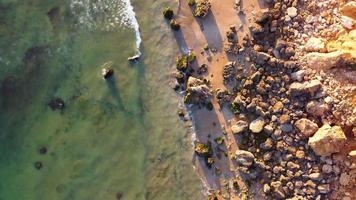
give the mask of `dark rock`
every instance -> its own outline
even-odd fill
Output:
[[[34,165],[37,170],[40,170],[43,166],[42,162],[40,161],[36,161]]]
[[[135,56],[128,57],[128,59],[127,60],[131,62],[138,62],[140,57],[140,55],[133,55]]]
[[[121,192],[117,192],[116,194],[116,198],[117,200],[121,200],[123,196],[123,193]]]
[[[270,12],[269,14],[268,10],[262,10],[258,12],[257,11],[256,17],[256,21],[255,19],[256,23],[257,23],[261,25],[263,25],[267,23],[269,21],[270,17]]]
[[[173,18],[170,22],[170,25],[171,29],[176,31],[180,30],[180,24],[174,19]]]
[[[166,7],[163,11],[163,16],[167,19],[171,20],[174,16],[174,13],[172,9],[168,7]]]
[[[258,36],[260,34],[264,33],[264,29],[260,24],[254,23],[249,27],[249,28],[251,32],[254,36]]]
[[[204,18],[210,11],[211,5],[209,0],[196,0],[196,6],[194,11],[194,15],[195,17],[199,17]]]
[[[64,101],[60,98],[55,98],[51,100],[48,104],[49,107],[53,110],[63,110],[65,106],[65,105]]]
[[[227,62],[229,63],[225,64],[223,72],[224,82],[225,84],[229,82],[234,79],[234,76],[235,78],[237,72],[236,70],[235,63],[233,62]]]
[[[108,67],[104,68],[102,70],[102,75],[104,79],[108,79],[112,77],[114,73],[114,70],[112,68]]]
[[[42,154],[46,154],[47,152],[47,148],[46,147],[42,147],[39,149],[39,153]]]

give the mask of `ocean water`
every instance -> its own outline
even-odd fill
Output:
[[[196,200],[202,197],[200,182],[196,176],[191,164],[192,152],[190,137],[177,115],[178,100],[169,85],[171,68],[178,48],[173,36],[161,15],[162,8],[168,5],[174,7],[176,2],[165,0],[78,0],[0,0],[0,190],[0,200],[102,200],[119,199],[130,200],[143,199]],[[47,104],[50,100],[58,96],[66,102],[64,110],[52,111]],[[102,80],[101,67],[109,64],[114,70],[114,78],[109,81]],[[133,64],[127,62],[127,57],[142,53],[141,62]],[[35,162],[41,162],[44,166],[39,170],[35,168]],[[41,147],[47,147],[47,154],[38,153]]]

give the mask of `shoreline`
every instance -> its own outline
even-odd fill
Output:
[[[211,8],[209,13],[206,17],[202,19],[194,17],[192,13],[192,8],[188,6],[188,2],[184,0],[179,0],[178,11],[176,19],[181,26],[181,30],[174,32],[177,42],[182,54],[187,54],[181,49],[187,49],[196,53],[196,60],[192,65],[193,71],[192,76],[202,79],[208,79],[208,85],[211,89],[213,96],[211,100],[213,111],[196,106],[187,107],[187,111],[191,119],[196,139],[192,135],[192,139],[204,143],[208,141],[212,141],[212,149],[227,156],[219,156],[214,153],[212,168],[207,166],[203,158],[194,154],[193,163],[194,169],[196,170],[210,196],[219,199],[242,199],[254,193],[253,197],[258,199],[263,198],[266,194],[264,185],[259,184],[259,181],[251,180],[253,187],[250,187],[248,182],[240,175],[241,171],[241,167],[236,164],[236,157],[235,152],[240,150],[239,137],[234,134],[231,126],[245,118],[240,115],[236,115],[225,105],[221,106],[215,96],[218,91],[229,87],[224,82],[223,72],[227,62],[235,62],[243,67],[247,76],[251,76],[253,68],[247,70],[246,66],[253,66],[257,61],[250,58],[252,51],[258,53],[262,50],[256,50],[256,46],[244,47],[247,38],[253,38],[252,32],[255,18],[262,11],[268,10],[268,6],[260,3],[260,1],[242,1],[244,15],[238,14],[234,7],[235,1],[231,0],[222,4],[215,0],[211,0]],[[224,51],[228,42],[226,35],[233,24],[237,30],[236,35],[238,43],[241,46],[237,55],[232,55]],[[202,75],[195,73],[202,64],[208,64],[207,73]],[[225,146],[216,145],[213,141],[213,135],[216,138],[223,137]],[[300,52],[296,48],[296,56],[292,60],[297,61],[301,60]],[[304,75],[307,82],[315,73],[308,72]],[[355,147],[351,137],[347,142],[351,149]],[[314,165],[322,167],[323,160]],[[276,195],[278,192],[266,192],[269,194]],[[247,121],[251,120],[252,116],[247,115]],[[203,50],[207,44],[209,50]],[[340,119],[336,119],[336,125],[337,121],[343,123]],[[304,150],[308,155],[310,150]],[[237,183],[239,189],[235,191]],[[322,119],[323,123],[327,121]],[[347,135],[349,139],[349,133]]]

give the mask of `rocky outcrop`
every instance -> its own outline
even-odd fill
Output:
[[[318,130],[318,126],[317,124],[313,122],[308,119],[304,118],[297,120],[294,125],[299,130],[301,134],[300,134],[303,138],[307,138],[311,136]]]
[[[330,125],[326,124],[325,124],[311,137],[309,139],[308,144],[314,151],[317,155],[322,156],[328,156],[332,154],[333,153],[339,152],[344,145],[345,142],[347,138],[346,137],[343,131],[340,126],[335,126],[331,127]]]
[[[185,103],[192,104],[203,104],[208,103],[212,95],[209,87],[201,80],[197,78],[190,76],[187,82],[187,86],[185,99]]]

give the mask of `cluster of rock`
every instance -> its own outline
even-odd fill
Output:
[[[232,54],[236,54],[240,51],[241,47],[238,42],[237,30],[235,26],[231,26],[229,30],[226,33],[227,41],[228,42],[224,43],[224,49],[226,53]]]
[[[199,17],[203,18],[207,16],[210,10],[211,6],[210,0],[196,0],[194,6],[195,7],[194,10],[194,15],[195,17]]]
[[[185,55],[179,56],[176,61],[176,67],[177,71],[175,73],[175,77],[177,81],[177,85],[175,87],[175,91],[184,91],[185,96],[184,97],[184,102],[187,104],[202,106],[204,106],[210,109],[212,108],[211,102],[212,92],[209,85],[208,81],[205,79],[203,80],[191,75],[194,73],[194,69],[191,68],[196,59],[196,56],[194,52],[190,52],[189,54]],[[205,65],[203,65],[199,68],[201,73],[207,70]]]
[[[321,80],[315,78],[311,79],[301,67],[299,63],[293,60],[296,54],[295,44],[282,39],[289,35],[288,31],[282,30],[280,24],[292,22],[299,17],[296,1],[287,1],[279,2],[275,1],[271,9],[257,13],[255,22],[250,28],[253,38],[244,37],[244,52],[241,52],[252,61],[248,77],[236,72],[236,63],[227,63],[224,68],[223,78],[225,83],[232,89],[226,92],[235,96],[231,104],[231,109],[239,120],[231,126],[231,130],[239,139],[239,149],[236,153],[235,158],[240,171],[246,175],[246,179],[260,181],[263,186],[263,191],[270,199],[323,199],[331,192],[332,184],[339,177],[343,170],[332,156],[342,149],[347,139],[344,132],[340,126],[332,125],[327,123],[332,120],[332,98],[325,93]],[[307,50],[323,52],[324,48],[316,39],[311,46],[305,45]],[[235,42],[235,36],[233,31],[229,30],[226,35],[229,42]],[[286,16],[280,13],[280,9],[285,10]]]
[[[169,22],[171,29],[176,31],[180,30],[180,24],[176,21],[178,20],[174,19],[174,12],[170,7],[166,7],[163,11],[163,15],[165,19],[169,20],[171,22]]]

